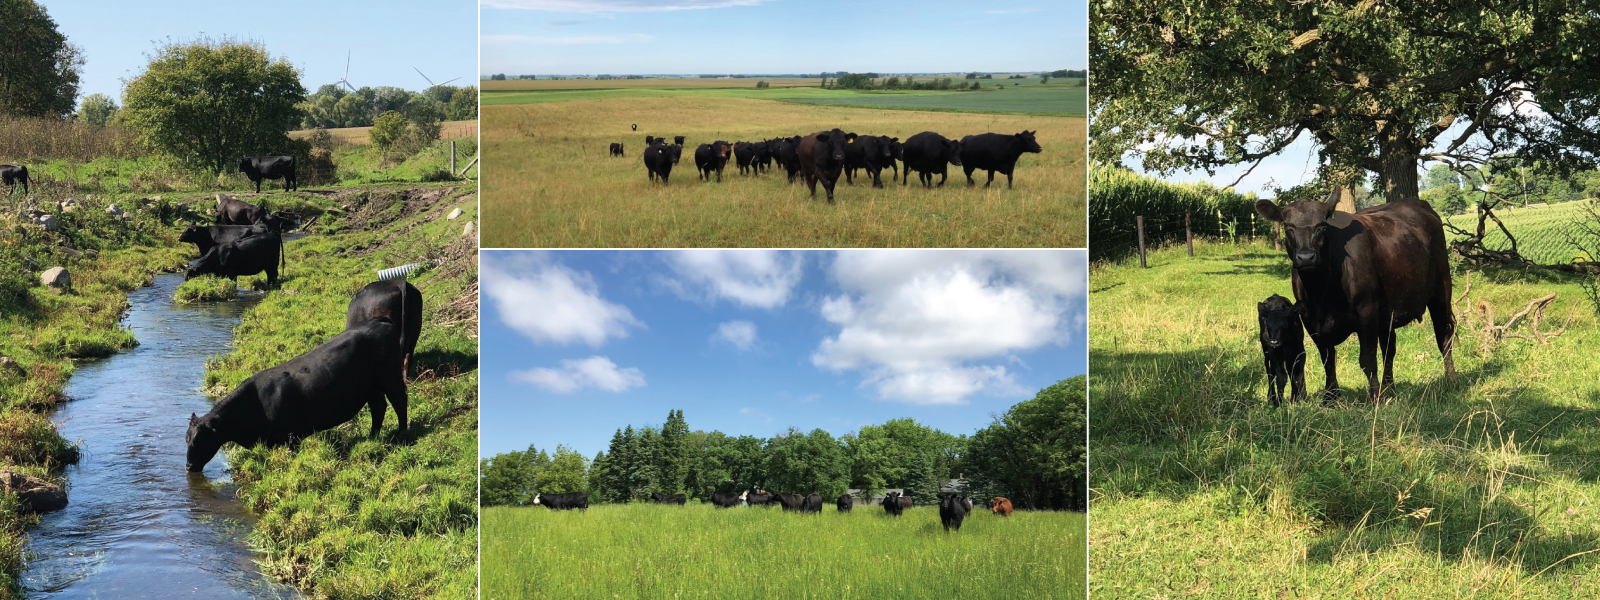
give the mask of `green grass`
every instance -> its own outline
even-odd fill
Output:
[[[244,314],[235,334],[235,350],[207,362],[206,387],[212,396],[222,396],[249,375],[304,353],[342,331],[349,297],[374,279],[378,268],[430,259],[438,265],[412,280],[425,296],[424,327],[412,364],[413,379],[409,387],[410,429],[399,434],[392,409],[386,412],[382,437],[369,440],[370,413],[365,409],[349,424],[305,438],[297,447],[226,448],[241,500],[261,517],[251,535],[263,573],[294,584],[312,597],[359,598],[473,598],[476,592],[476,467],[477,455],[476,244],[461,235],[461,225],[478,217],[472,190],[439,186],[390,186],[326,198],[327,205],[344,204],[351,206],[338,221],[327,215],[312,228],[317,235],[287,245],[288,273],[277,288]],[[466,213],[455,221],[442,218],[457,205]]]
[[[1091,585],[1095,598],[1204,597],[1373,597],[1594,598],[1600,591],[1600,383],[1587,366],[1600,329],[1575,280],[1555,275],[1502,270],[1472,273],[1471,302],[1488,301],[1500,316],[1549,291],[1559,294],[1545,327],[1579,306],[1570,330],[1546,346],[1520,339],[1485,345],[1465,327],[1454,352],[1460,383],[1445,382],[1430,327],[1411,325],[1399,331],[1395,390],[1381,407],[1369,404],[1353,338],[1341,346],[1338,367],[1345,389],[1342,401],[1331,409],[1311,402],[1279,410],[1267,409],[1253,304],[1272,293],[1291,295],[1286,260],[1269,243],[1235,246],[1201,241],[1192,260],[1180,246],[1152,251],[1147,271],[1133,261],[1103,264],[1091,271],[1090,323],[1092,480]],[[1324,383],[1321,368],[1310,366],[1306,381],[1314,391]],[[1465,273],[1457,268],[1456,294],[1463,290]]]
[[[977,91],[937,91],[931,90],[865,91],[808,87],[776,87],[758,90],[752,81],[741,87],[709,88],[700,86],[676,88],[672,82],[662,82],[659,87],[639,87],[485,90],[481,101],[484,106],[628,98],[688,97],[693,98],[736,98],[902,110],[1031,114],[1081,117],[1086,115],[1087,88],[1066,83],[1040,85],[1033,79],[1015,88],[1007,81],[1005,89],[994,89],[994,83],[984,82],[985,89]]]
[[[230,300],[237,297],[237,286],[234,281],[227,278],[208,275],[186,281],[174,292],[174,301],[182,304],[205,302],[212,302]]]
[[[539,598],[809,598],[845,599],[918,598],[1084,598],[1085,519],[1083,514],[1021,511],[1006,519],[981,510],[968,517],[960,532],[946,533],[940,525],[937,508],[914,508],[895,520],[878,508],[863,506],[848,514],[839,514],[829,505],[820,516],[753,508],[714,509],[709,505],[671,506],[636,504],[594,506],[587,511],[551,511],[542,507],[489,507],[483,511],[482,566],[484,600]]]
[[[1073,117],[897,111],[848,107],[830,107],[733,98],[712,102],[692,97],[607,99],[486,107],[483,116],[485,174],[483,240],[485,247],[1079,247],[1085,245],[1085,120]],[[892,182],[893,171],[882,176],[883,190],[857,179],[854,186],[840,180],[830,206],[820,185],[815,200],[802,182],[789,183],[780,175],[741,176],[730,161],[720,183],[699,181],[693,160],[693,145],[718,139],[737,141],[807,133],[834,126],[853,132],[906,138],[923,131],[937,131],[952,137],[981,133],[1035,130],[1043,152],[1020,157],[1012,189],[1005,188],[1002,174],[994,187],[984,188],[985,171],[973,174],[979,185],[968,187],[962,170],[953,166],[946,186],[932,189]],[[666,186],[649,182],[640,157],[645,134],[686,135],[688,147]],[[625,142],[625,157],[608,157],[609,142]]]
[[[1542,264],[1568,264],[1576,260],[1592,261],[1596,258],[1586,256],[1569,242],[1568,236],[1577,236],[1582,232],[1577,223],[1588,218],[1585,208],[1589,203],[1583,200],[1524,208],[1500,208],[1494,213],[1506,226],[1517,239],[1519,252],[1528,260]],[[1490,219],[1486,224],[1485,244],[1489,249],[1510,250],[1510,241]],[[1453,216],[1446,219],[1452,224],[1469,232],[1476,232],[1477,216],[1474,210],[1466,214]],[[1456,239],[1464,236],[1451,236]]]
[[[396,163],[386,162],[382,149],[370,144],[353,144],[341,146],[333,152],[333,158],[339,169],[341,185],[367,185],[383,183],[406,182],[443,181],[449,180],[450,144],[453,140],[456,144],[457,161],[456,170],[465,168],[477,151],[477,138],[474,136],[440,140],[414,155]]]

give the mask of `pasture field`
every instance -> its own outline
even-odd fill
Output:
[[[409,389],[409,429],[400,434],[393,409],[386,410],[381,438],[368,438],[371,414],[365,407],[351,423],[307,437],[291,447],[225,447],[241,502],[260,518],[250,536],[263,573],[299,587],[311,598],[474,598],[476,591],[477,344],[476,337],[477,249],[474,238],[462,236],[462,226],[478,217],[472,187],[448,184],[372,187],[321,194],[294,194],[318,208],[349,207],[347,211],[321,214],[309,228],[313,236],[287,244],[287,271],[276,288],[241,316],[232,351],[207,361],[206,392],[218,400],[249,375],[309,350],[344,330],[346,308],[353,293],[376,279],[376,269],[424,261],[433,264],[408,278],[425,296],[422,333],[412,361]],[[241,278],[241,284],[258,287],[265,276]],[[454,221],[443,217],[458,206],[465,214]]]
[[[1354,338],[1340,346],[1338,366],[1345,392],[1332,408],[1313,402],[1268,409],[1254,304],[1274,292],[1291,297],[1287,259],[1267,241],[1237,245],[1197,240],[1194,259],[1179,244],[1150,252],[1148,270],[1134,260],[1099,264],[1091,272],[1090,312],[1092,503],[1091,593],[1097,598],[1197,597],[1392,598],[1600,598],[1600,386],[1592,358],[1600,323],[1573,277],[1495,268],[1471,273],[1469,303],[1488,302],[1500,317],[1549,292],[1558,294],[1541,328],[1553,330],[1576,308],[1569,331],[1543,345],[1526,339],[1483,340],[1465,323],[1455,343],[1459,382],[1446,382],[1431,326],[1413,324],[1399,330],[1395,388],[1386,404],[1368,403]],[[1324,382],[1320,365],[1307,365],[1307,386],[1318,391]],[[1454,291],[1461,296],[1469,276],[1457,265]]]
[[[1586,256],[1569,242],[1569,236],[1578,236],[1582,230],[1578,223],[1587,218],[1586,201],[1574,201],[1548,205],[1498,209],[1494,213],[1510,230],[1517,240],[1519,252],[1530,261],[1542,264],[1567,264],[1579,259],[1592,261],[1596,258]],[[1491,220],[1486,222],[1485,245],[1491,249],[1506,250],[1510,248],[1509,241],[1501,230]],[[1448,222],[1469,232],[1475,232],[1477,225],[1477,216],[1474,210],[1465,214],[1448,217]],[[1455,239],[1463,236],[1451,236]]]
[[[1018,511],[1009,518],[998,517],[979,506],[958,532],[946,533],[940,524],[937,506],[912,508],[898,519],[886,516],[880,507],[862,506],[842,515],[829,504],[820,515],[787,514],[778,508],[713,509],[710,504],[679,506],[633,504],[593,506],[586,511],[553,511],[540,507],[487,507],[483,511],[482,570],[484,600],[563,598],[817,598],[838,599],[921,598],[1003,598],[1084,599],[1085,519],[1082,513]]]
[[[807,85],[756,89],[753,82],[718,85],[677,85],[675,80],[644,80],[659,82],[655,85],[578,87],[574,86],[555,86],[543,87],[523,86],[483,93],[482,104],[486,106],[605,99],[669,97],[736,98],[817,104],[906,110],[1082,116],[1086,114],[1088,88],[1067,83],[1033,84],[1001,89],[989,88],[979,91],[901,90],[877,90],[821,89],[813,80]],[[546,83],[565,83],[570,80],[557,80]]]
[[[764,100],[670,96],[579,100],[484,107],[484,162],[491,166],[483,180],[484,240],[485,247],[1083,247],[1086,241],[1085,162],[1086,126],[1083,118],[890,110],[796,104]],[[731,160],[721,183],[699,181],[693,161],[693,146],[719,139],[731,142],[810,133],[836,127],[857,133],[906,137],[928,129],[955,138],[978,133],[1036,130],[1042,154],[1023,154],[1017,165],[1014,188],[981,186],[986,172],[974,172],[978,185],[968,189],[963,172],[955,166],[945,187],[930,189],[890,181],[893,171],[883,175],[883,190],[857,179],[854,185],[838,182],[834,206],[826,203],[821,185],[814,201],[801,181],[790,185],[782,175],[740,176]],[[666,187],[648,180],[641,156],[646,135],[686,135],[686,151]],[[624,142],[627,155],[619,159],[607,156],[610,142]]]

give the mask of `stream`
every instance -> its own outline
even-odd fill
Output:
[[[211,407],[202,390],[206,357],[223,355],[231,348],[233,331],[242,313],[262,296],[242,289],[238,301],[177,305],[171,298],[183,281],[183,274],[160,274],[153,285],[128,294],[130,308],[123,323],[132,329],[140,345],[105,359],[79,365],[64,390],[70,399],[51,416],[66,439],[80,444],[80,463],[65,470],[70,500],[67,509],[42,516],[39,526],[29,531],[23,584],[32,598],[298,598],[294,589],[268,581],[257,569],[246,541],[254,520],[236,498],[223,453],[211,461],[200,478],[185,471],[185,434],[190,413],[205,414]]]

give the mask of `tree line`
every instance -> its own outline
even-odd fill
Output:
[[[450,121],[469,120],[477,118],[478,91],[476,86],[433,86],[418,93],[392,86],[362,87],[352,91],[333,83],[322,86],[297,106],[305,113],[300,123],[301,129],[359,127],[372,126],[383,113],[395,112],[417,122],[419,113],[430,112],[439,119]]]
[[[817,493],[832,499],[853,488],[870,495],[888,489],[905,489],[913,498],[934,498],[945,482],[964,476],[968,494],[975,497],[1005,496],[1020,508],[1082,511],[1086,506],[1086,445],[1085,380],[1080,375],[1043,389],[1034,398],[1017,404],[973,435],[955,435],[925,426],[912,419],[896,419],[836,437],[821,429],[805,432],[792,428],[768,438],[691,430],[681,410],[670,410],[663,425],[618,428],[607,449],[590,458],[560,444],[551,453],[531,445],[526,450],[499,454],[482,461],[480,490],[482,505],[524,505],[537,493],[589,492],[591,502],[623,503],[648,500],[653,492],[688,495],[692,499],[706,499],[712,492],[737,493],[752,487],[792,493]]]

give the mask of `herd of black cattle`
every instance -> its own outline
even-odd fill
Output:
[[[1336,373],[1336,348],[1354,333],[1359,341],[1359,364],[1367,378],[1369,399],[1377,403],[1394,384],[1393,363],[1397,350],[1396,329],[1421,320],[1425,312],[1430,316],[1447,379],[1453,382],[1457,376],[1452,357],[1455,327],[1452,305],[1452,281],[1442,220],[1429,204],[1415,198],[1400,198],[1350,214],[1336,211],[1340,190],[1337,186],[1328,200],[1304,199],[1281,206],[1269,200],[1257,201],[1257,213],[1283,227],[1295,303],[1275,294],[1257,305],[1260,342],[1268,377],[1268,398],[1272,407],[1280,406],[1285,384],[1290,386],[1292,402],[1306,399],[1304,333],[1308,333],[1316,345],[1325,373],[1324,404],[1332,403],[1341,394]]]
[[[421,330],[423,298],[419,290],[403,279],[372,282],[355,293],[348,304],[345,330],[317,347],[278,366],[255,373],[224,397],[204,416],[191,415],[186,437],[186,469],[199,473],[225,443],[281,445],[353,420],[364,405],[372,412],[371,436],[379,434],[387,403],[395,408],[399,431],[404,432],[408,426],[406,376]],[[218,195],[217,225],[187,227],[179,240],[194,244],[203,255],[189,264],[185,279],[207,273],[233,278],[266,272],[270,286],[275,285],[283,247],[282,233],[290,222],[249,203]]]
[[[948,179],[947,164],[963,167],[969,185],[975,185],[972,175],[975,170],[988,170],[987,186],[992,184],[996,172],[1004,174],[1010,189],[1017,160],[1024,153],[1042,153],[1033,130],[1012,134],[985,133],[952,140],[933,132],[918,133],[901,142],[898,137],[849,134],[837,128],[804,136],[781,137],[755,142],[739,141],[730,143],[720,140],[696,146],[693,156],[700,180],[721,182],[721,175],[731,157],[741,174],[759,175],[776,163],[786,171],[790,184],[799,176],[806,182],[814,199],[818,181],[824,186],[828,201],[832,204],[835,185],[841,174],[851,186],[858,170],[865,170],[874,187],[882,187],[881,170],[892,169],[892,181],[909,182],[909,172],[916,170],[924,187],[933,187],[933,174],[940,175],[939,187]],[[675,136],[669,144],[666,137],[646,136],[643,159],[650,181],[667,185],[673,168],[683,156],[685,136]],[[625,156],[625,144],[614,142],[609,147],[610,156]]]
[[[712,492],[705,501],[719,508],[731,508],[743,505],[754,507],[781,506],[784,511],[819,514],[823,511],[823,497],[815,492],[808,495],[773,493],[753,487],[748,491],[738,494]],[[964,519],[973,509],[973,502],[967,497],[953,493],[939,493],[941,522],[946,530],[959,530]],[[553,510],[588,509],[588,495],[585,491],[572,493],[536,494],[531,502]],[[885,494],[882,505],[887,515],[898,517],[914,505],[912,499],[897,491],[892,491]],[[650,496],[653,504],[684,505],[688,502],[686,494],[664,494],[654,491]],[[1010,516],[1014,510],[1010,501],[1002,497],[995,497],[990,500],[991,511],[998,516]],[[856,500],[851,494],[843,494],[835,502],[837,511],[842,513],[851,512]]]

